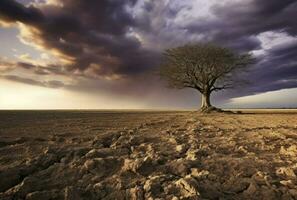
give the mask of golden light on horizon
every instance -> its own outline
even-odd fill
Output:
[[[64,89],[58,89],[48,88],[20,83],[15,82],[7,80],[0,80],[0,109],[6,110],[9,109],[24,109],[28,110],[33,109],[124,109],[141,108],[145,108],[145,105],[125,99],[114,98],[114,97],[103,94],[98,93],[93,95],[71,91]]]

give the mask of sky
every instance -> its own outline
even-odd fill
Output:
[[[242,108],[297,107],[297,25],[296,20],[297,0],[272,0],[268,1],[258,0],[161,0],[155,1],[141,0],[0,0],[0,109],[194,109],[199,108],[200,96],[197,91],[190,89],[177,90],[166,87],[166,83],[157,76],[158,66],[162,58],[162,52],[166,49],[190,43],[211,42],[230,48],[239,53],[252,53],[256,62],[241,78],[249,81],[248,85],[237,87],[232,90],[219,92],[212,95],[212,103],[219,107]]]

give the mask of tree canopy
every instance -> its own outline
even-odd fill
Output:
[[[236,53],[230,49],[209,43],[199,43],[197,44],[189,45],[168,49],[164,53],[164,61],[160,68],[160,76],[165,79],[170,87],[177,88],[192,88],[198,90],[202,95],[202,102],[201,109],[211,107],[210,100],[210,94],[215,91],[232,88],[234,84],[238,84],[238,79],[234,79],[239,72],[247,68],[251,64],[253,60],[251,55],[246,53],[242,54]]]

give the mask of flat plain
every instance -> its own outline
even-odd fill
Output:
[[[224,113],[208,114],[201,114],[191,111],[0,111],[0,199],[133,199],[137,200],[146,199],[279,199],[288,200],[297,198],[297,110],[246,110],[239,114],[228,114]]]

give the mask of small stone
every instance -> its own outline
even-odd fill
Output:
[[[180,176],[184,176],[188,174],[189,174],[190,170],[190,164],[187,160],[179,159],[180,160],[175,160],[168,164],[168,166],[167,166],[169,171],[173,174],[179,175]]]
[[[146,180],[144,185],[143,188],[145,192],[145,196],[147,200],[150,197],[154,198],[163,193],[163,189],[161,185],[161,177],[159,176],[154,176],[147,180]]]
[[[281,146],[279,153],[282,155],[293,157],[296,157],[297,155],[297,146],[295,145],[291,145],[289,148],[285,149],[284,146]]]
[[[195,179],[190,176],[187,177],[179,179],[176,183],[181,189],[184,197],[196,197],[200,196],[200,194],[198,190],[198,183]]]
[[[198,156],[199,150],[193,150],[191,149],[187,151],[187,155],[186,159],[194,161],[200,158]]]
[[[145,138],[143,136],[133,135],[134,136],[130,136],[129,140],[129,144],[135,146],[139,145],[145,142]]]
[[[180,153],[184,153],[187,149],[186,150],[186,146],[187,145],[184,144],[176,146],[176,151]]]
[[[280,178],[287,179],[291,179],[295,180],[296,179],[296,175],[293,170],[293,169],[286,167],[281,167],[276,170],[276,175],[280,177]]]
[[[135,200],[144,200],[144,191],[142,187],[141,186],[137,186],[129,190],[128,191],[126,194],[126,199]]]
[[[113,157],[109,157],[105,158],[97,158],[86,160],[82,168],[82,170],[86,170],[90,172],[92,174],[96,176],[101,177],[107,176],[115,170],[116,170],[118,166],[121,161]]]
[[[265,185],[267,183],[266,176],[263,172],[259,171],[255,173],[252,177],[252,178],[257,184],[261,185]]]
[[[87,170],[91,170],[95,168],[95,164],[94,160],[87,160],[86,162],[85,160],[84,166]]]
[[[143,174],[147,174],[154,169],[154,163],[152,159],[148,156],[144,157],[146,158],[127,159],[124,160],[124,164],[122,168],[122,171],[131,171],[137,173]]]
[[[177,144],[177,142],[175,138],[170,138],[169,141],[170,143]]]
[[[243,146],[239,146],[237,150],[237,152],[244,154],[247,154],[248,152]]]
[[[103,198],[111,192],[107,192],[107,190],[105,186],[105,185],[100,182],[97,183],[93,185],[90,185],[89,189],[88,190],[93,196],[93,198],[88,198],[91,199],[105,199]]]
[[[200,172],[200,170],[196,168],[192,168],[191,171],[191,175],[196,178],[199,179],[203,179],[205,178],[210,174],[209,171],[205,170],[201,170]]]
[[[295,185],[294,181],[290,180],[284,180],[280,181],[280,183],[281,184],[289,188],[294,188],[295,186]]]

